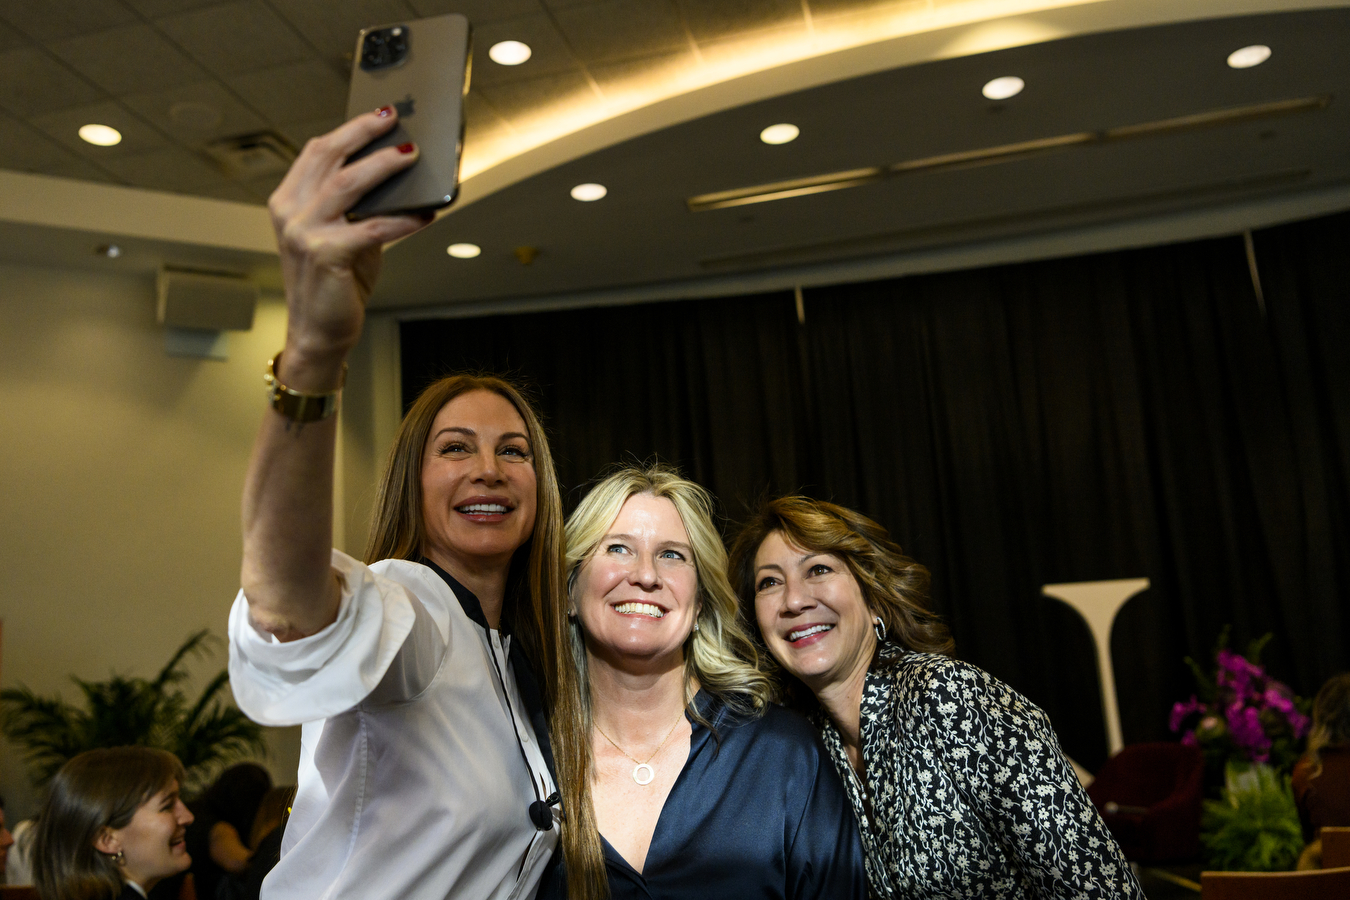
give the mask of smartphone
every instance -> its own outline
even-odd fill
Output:
[[[449,14],[364,29],[359,35],[354,57],[347,112],[347,118],[385,106],[396,107],[399,118],[396,127],[347,159],[349,163],[381,148],[415,141],[419,148],[418,161],[369,191],[346,214],[352,221],[377,215],[430,212],[448,206],[456,197],[464,131],[463,103],[469,87],[471,31],[467,18],[461,14]]]

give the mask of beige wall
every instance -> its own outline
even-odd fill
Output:
[[[285,309],[278,299],[263,297],[252,332],[230,334],[230,358],[226,362],[168,357],[155,317],[152,278],[0,264],[0,564],[5,574],[0,594],[3,641],[0,682],[76,699],[69,675],[99,679],[113,672],[152,676],[188,633],[205,626],[224,636],[227,610],[237,588],[240,559],[239,495],[251,443],[264,406],[261,372],[266,359],[282,345]],[[384,451],[371,430],[397,416],[396,326],[376,320],[370,330],[392,342],[393,350],[367,342],[353,358],[338,497],[354,509],[339,516],[336,543],[359,552],[364,542],[373,468]],[[0,747],[0,788],[10,805],[10,821],[30,812],[35,801],[20,759],[11,746]],[[298,728],[273,731],[270,765],[278,779],[293,781],[298,753]],[[193,663],[198,685],[226,663],[223,640],[212,658]],[[393,397],[380,408],[376,387]],[[369,373],[376,362],[385,366],[379,379]]]

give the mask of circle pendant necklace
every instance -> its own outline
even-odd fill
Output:
[[[633,780],[639,785],[645,786],[651,783],[655,776],[654,770],[650,763],[661,751],[672,736],[678,725],[684,718],[684,713],[682,709],[680,716],[671,727],[656,750],[650,755],[646,761],[639,761],[621,747],[600,728],[598,724],[593,723],[596,730],[616,749],[635,764],[632,774]]]

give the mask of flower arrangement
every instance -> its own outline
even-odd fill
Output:
[[[1287,685],[1271,677],[1259,662],[1260,652],[1271,637],[1270,633],[1251,643],[1245,656],[1227,648],[1228,628],[1224,629],[1214,653],[1215,667],[1212,678],[1190,657],[1185,658],[1196,678],[1197,692],[1187,700],[1174,703],[1169,722],[1172,732],[1182,734],[1182,742],[1202,749],[1209,770],[1222,772],[1229,761],[1268,765],[1278,772],[1288,774],[1296,761],[1309,727],[1309,701],[1297,697]]]

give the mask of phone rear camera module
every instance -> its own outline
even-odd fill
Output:
[[[397,66],[404,61],[408,53],[408,33],[405,26],[396,25],[368,32],[365,36],[362,43],[360,66],[366,70],[375,70]]]

